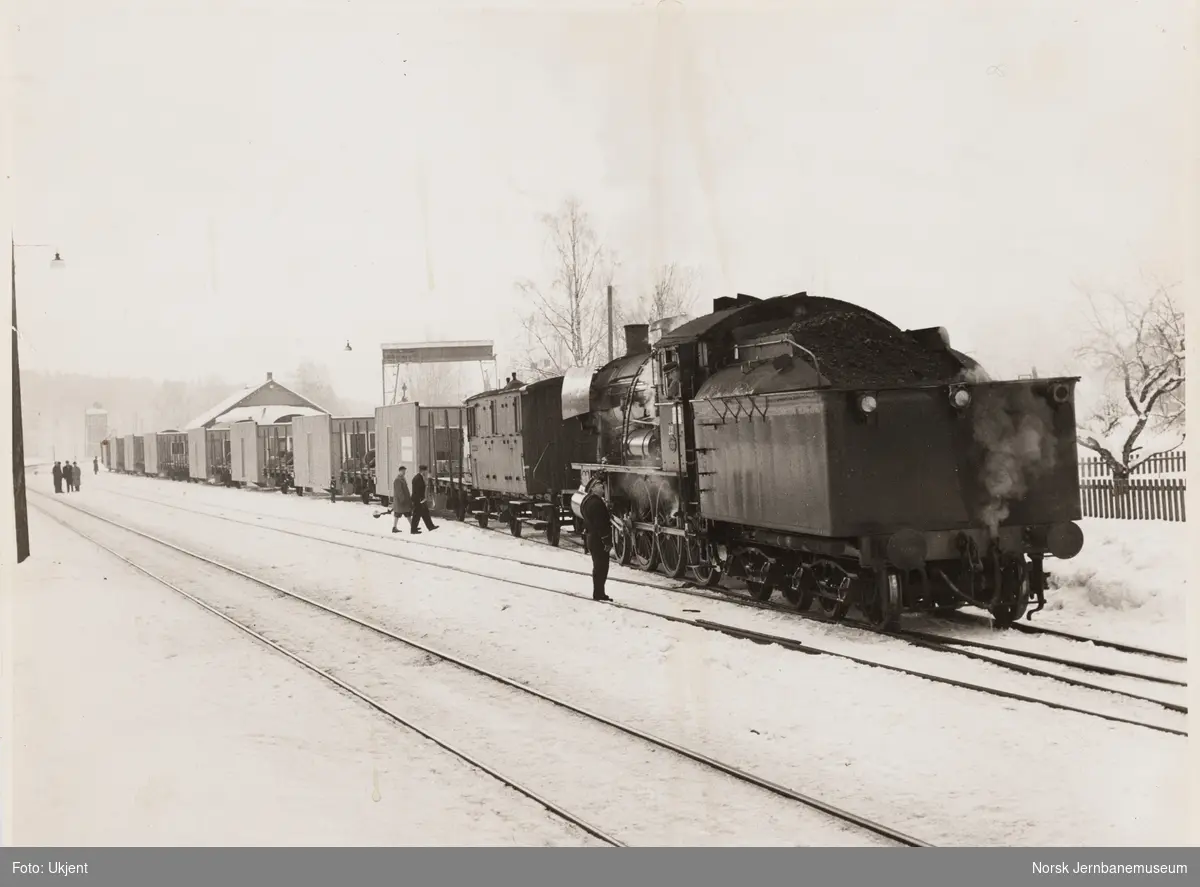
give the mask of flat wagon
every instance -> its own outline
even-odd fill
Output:
[[[226,425],[216,425],[206,430],[205,441],[207,478],[209,482],[227,485],[232,484],[232,477],[230,472],[232,455],[231,449],[230,428]]]

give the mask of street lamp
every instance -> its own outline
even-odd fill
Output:
[[[13,395],[12,402],[14,503],[17,563],[21,563],[30,556],[28,517],[25,483],[25,475],[19,357],[18,351],[19,333],[17,318],[17,299],[16,250],[19,245],[22,249],[54,248],[47,244],[17,244],[14,236],[10,237],[11,251],[12,317],[12,375]],[[51,269],[60,269],[66,265],[59,252],[55,252],[50,264]]]

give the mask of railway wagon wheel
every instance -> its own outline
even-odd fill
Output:
[[[783,587],[782,592],[785,599],[800,612],[806,612],[811,608],[817,588],[817,583],[807,568],[801,566],[794,571],[788,581]]]
[[[485,498],[482,504],[482,510],[477,516],[477,521],[480,528],[487,529],[489,525],[490,502]]]
[[[817,602],[819,609],[827,616],[835,620],[842,620],[849,611],[853,603],[853,579],[850,575],[831,570],[825,575],[818,575],[817,580],[819,591]]]
[[[508,516],[509,518],[509,528],[512,536],[520,539],[523,527],[518,508],[514,507],[510,509]]]
[[[770,601],[774,591],[774,584],[770,578],[749,578],[744,581],[748,592],[753,600],[764,603]]]
[[[1022,617],[1028,609],[1030,586],[1030,571],[1026,562],[1022,558],[1005,564],[1001,571],[1001,602],[996,604],[990,611],[996,628],[1008,628]]]

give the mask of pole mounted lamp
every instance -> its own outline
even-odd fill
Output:
[[[12,310],[11,328],[12,344],[12,428],[13,488],[17,560],[18,564],[29,558],[30,552],[27,502],[26,498],[19,354],[19,331],[17,313],[17,288],[16,249],[54,249],[50,244],[18,244],[11,235],[11,288]],[[51,269],[58,270],[66,265],[57,249],[50,263]]]

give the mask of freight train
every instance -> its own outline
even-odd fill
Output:
[[[539,529],[556,545],[563,525],[581,528],[580,502],[588,483],[597,480],[613,514],[613,553],[618,562],[712,586],[726,577],[743,579],[752,597],[766,602],[776,590],[800,611],[815,606],[835,620],[856,608],[874,624],[893,627],[903,612],[953,610],[968,604],[988,610],[1001,626],[1045,607],[1044,557],[1072,558],[1082,549],[1074,399],[1077,377],[994,382],[976,362],[952,348],[944,328],[903,330],[859,305],[800,293],[765,300],[743,295],[715,300],[711,313],[691,321],[659,324],[653,344],[647,325],[626,327],[627,354],[600,367],[573,367],[562,376],[481,393],[467,400],[472,467],[471,512],[484,527],[494,516],[520,536],[523,525]]]
[[[562,531],[582,532],[581,500],[589,485],[596,482],[612,513],[612,552],[619,563],[714,587],[726,577],[743,580],[752,598],[768,601],[776,590],[799,611],[816,607],[836,621],[855,608],[874,624],[893,627],[903,613],[980,607],[1005,626],[1046,606],[1044,558],[1072,559],[1082,548],[1073,377],[994,382],[976,362],[953,348],[943,327],[903,330],[873,312],[847,302],[801,294],[764,299],[743,295],[715,300],[711,314],[626,327],[627,353],[601,366],[573,367],[562,375],[525,383],[516,379],[448,407],[405,402],[377,408],[373,417],[300,416],[268,426],[251,422],[106,440],[101,451],[110,470],[167,476],[202,481],[389,501],[397,466],[429,465],[434,506],[487,527],[495,520],[519,537],[527,526],[558,546]]]

